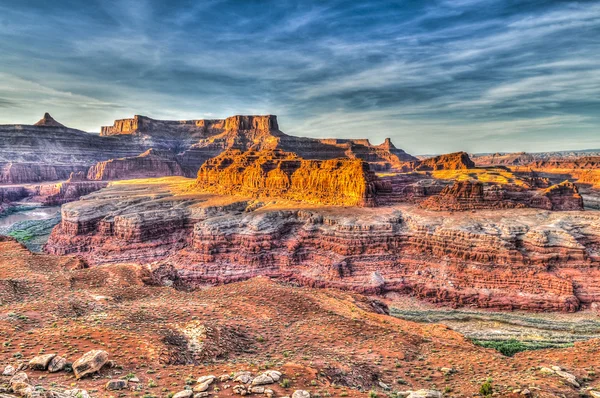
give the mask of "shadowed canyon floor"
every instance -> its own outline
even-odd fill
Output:
[[[412,323],[385,315],[385,305],[367,297],[337,290],[309,288],[279,283],[263,278],[191,291],[164,286],[165,269],[131,264],[109,264],[88,268],[76,258],[32,254],[15,241],[0,241],[0,337],[3,341],[0,357],[1,362],[15,366],[45,352],[59,354],[71,362],[92,349],[106,350],[114,363],[101,369],[98,375],[77,380],[72,373],[26,370],[31,383],[47,390],[84,389],[94,396],[114,396],[117,392],[106,391],[105,386],[110,379],[134,378],[121,393],[160,396],[197,386],[196,379],[204,375],[218,375],[247,370],[256,375],[267,369],[279,370],[287,382],[266,385],[278,396],[290,395],[296,389],[309,390],[312,396],[364,396],[364,390],[373,389],[383,395],[392,391],[435,389],[445,392],[446,397],[463,397],[478,393],[481,384],[492,377],[494,390],[501,396],[516,397],[526,390],[538,397],[573,397],[596,386],[599,340],[580,342],[571,348],[519,353],[512,357],[505,357],[493,350],[474,345],[459,334],[443,326]],[[217,381],[208,391],[215,396],[234,396],[233,386],[239,383]],[[578,380],[579,389],[557,373],[546,369],[558,365]]]

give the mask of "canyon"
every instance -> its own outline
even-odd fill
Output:
[[[377,146],[364,139],[314,139],[283,134],[274,115],[167,121],[140,116],[118,120],[96,134],[70,129],[47,114],[35,125],[0,125],[0,216],[19,215],[34,204],[50,211],[60,205],[60,218],[53,213],[43,220],[26,220],[5,230],[16,239],[0,237],[0,305],[10,315],[0,316],[0,334],[8,343],[0,352],[2,360],[13,363],[20,354],[30,358],[40,349],[27,333],[45,337],[43,350],[62,352],[56,342],[69,341],[69,357],[84,351],[114,349],[119,366],[132,374],[143,366],[161,378],[148,380],[148,389],[159,384],[186,394],[194,383],[176,376],[209,369],[223,374],[248,369],[255,376],[268,367],[291,379],[266,389],[216,382],[224,397],[248,393],[285,395],[291,384],[319,396],[341,387],[345,396],[362,396],[365,389],[411,397],[427,394],[451,396],[475,395],[487,378],[493,376],[499,396],[570,396],[594,391],[592,372],[577,360],[597,361],[597,314],[600,309],[600,211],[600,187],[594,154],[472,156],[464,152],[417,158],[394,146],[389,139]],[[79,380],[77,385],[94,391],[124,386],[138,392],[145,388],[121,377],[122,371],[106,366],[97,372],[112,379],[102,388],[98,377]],[[516,336],[539,351],[534,360],[527,353],[515,354],[516,361],[484,346]],[[72,377],[67,373],[38,374],[40,367],[27,369],[41,388],[52,389]],[[476,344],[445,326],[404,321],[437,319],[470,336]],[[11,341],[28,342],[17,352]],[[77,336],[83,333],[90,338],[83,344]],[[120,339],[126,333],[132,344]]]
[[[77,255],[92,264],[131,262],[168,264],[177,270],[178,278],[192,286],[238,281],[261,275],[295,282],[314,287],[335,287],[370,294],[397,292],[414,295],[424,300],[457,306],[474,306],[486,308],[570,312],[597,306],[600,301],[600,215],[595,212],[550,211],[541,209],[525,208],[479,210],[475,213],[432,211],[410,204],[370,208],[317,205],[282,199],[265,201],[249,197],[196,192],[194,180],[176,177],[162,179],[122,181],[63,206],[61,223],[54,230],[46,247],[47,252],[57,255]]]

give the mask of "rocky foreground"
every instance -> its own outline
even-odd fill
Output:
[[[14,241],[4,239],[0,243],[0,358],[3,384],[0,388],[2,396],[48,397],[129,396],[208,397],[249,395],[253,396],[302,398],[336,396],[369,396],[424,397],[460,397],[491,393],[504,397],[558,397],[598,396],[597,368],[600,347],[598,339],[577,343],[571,348],[518,353],[513,357],[505,357],[493,350],[476,346],[457,333],[443,326],[418,324],[390,317],[384,303],[362,295],[330,289],[315,289],[261,278],[203,289],[189,291],[184,280],[172,280],[164,265],[107,264],[86,268],[86,263],[77,258],[33,254]]]
[[[479,210],[473,213],[433,211],[409,204],[372,208],[311,205],[282,200],[256,200],[249,197],[231,196],[197,192],[193,179],[164,179],[123,181],[62,207],[62,222],[54,230],[46,247],[49,253],[61,255],[78,255],[92,265],[123,262],[143,264],[151,263],[168,271],[164,279],[193,287],[239,281],[262,275],[315,287],[335,287],[365,293],[399,292],[414,295],[425,300],[458,306],[472,305],[485,308],[572,312],[582,308],[597,308],[600,302],[600,215],[596,212],[567,212],[520,208],[501,210]]]

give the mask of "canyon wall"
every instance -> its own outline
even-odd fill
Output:
[[[421,208],[437,211],[459,211],[485,209],[496,209],[519,208],[527,207],[558,211],[573,210],[584,210],[584,204],[583,199],[574,183],[566,181],[541,190],[529,189],[524,189],[517,186],[487,185],[480,182],[468,181],[456,181],[451,185],[444,187],[440,193],[429,197],[420,203]]]
[[[100,162],[89,168],[87,172],[87,180],[112,180],[142,178],[152,178],[170,176],[183,176],[184,172],[177,162],[172,154],[168,152],[162,152],[151,149],[138,156],[134,157],[116,159]]]
[[[457,152],[455,153],[446,154],[420,160],[411,161],[402,165],[401,169],[404,171],[426,171],[449,170],[462,170],[475,168],[475,164],[466,152]]]
[[[130,119],[116,120],[112,126],[102,127],[100,135],[88,133],[66,127],[47,114],[35,125],[0,125],[0,183],[12,184],[64,180],[73,172],[85,172],[93,166],[89,173],[94,178],[112,178],[113,170],[117,178],[127,178],[126,173],[130,166],[133,173],[132,177],[138,176],[143,163],[152,169],[148,176],[184,175],[188,177],[195,176],[199,168],[205,161],[231,149],[237,149],[242,151],[279,150],[293,152],[302,158],[312,160],[327,160],[339,158],[360,159],[368,163],[375,170],[389,170],[397,168],[404,162],[417,159],[393,145],[388,138],[382,145],[371,145],[368,140],[318,139],[290,136],[280,131],[276,116],[272,115],[256,116],[234,116],[224,119],[207,119],[172,121],[159,120],[137,115]],[[151,149],[163,153],[170,153],[168,162],[159,162],[155,159],[132,159]],[[114,159],[120,160],[111,164],[104,163]]]
[[[357,159],[311,160],[302,159],[292,153],[275,150],[256,152],[252,151],[242,152],[233,150],[224,153],[206,162],[199,170],[196,185],[198,190],[220,194],[234,194],[256,198],[287,199],[304,202],[326,205],[365,206],[374,206],[377,187],[375,177],[365,162]]]
[[[424,210],[412,205],[389,206],[378,208],[299,205],[289,206],[284,204],[185,191],[190,180],[183,180],[177,189],[175,182],[164,185],[138,183],[112,186],[62,207],[62,223],[55,228],[45,249],[52,254],[78,254],[91,264],[158,261],[175,267],[183,281],[190,286],[228,282],[264,275],[312,286],[341,288],[369,293],[400,292],[438,303],[501,309],[521,309],[539,311],[574,311],[600,302],[600,217],[596,212],[553,212],[537,209],[479,210],[475,213],[438,213]]]

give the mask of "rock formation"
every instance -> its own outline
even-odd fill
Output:
[[[88,169],[87,176],[87,180],[114,180],[123,179],[146,178],[170,176],[183,176],[184,172],[175,159],[174,155],[165,151],[158,151],[151,149],[135,157],[121,158],[100,162]]]
[[[220,194],[234,194],[256,198],[285,199],[327,205],[364,206],[375,205],[375,195],[377,188],[374,173],[370,171],[368,164],[358,159],[308,160],[302,159],[293,153],[276,150],[254,151],[243,152],[232,149],[208,161],[199,169],[196,186],[200,190]]]
[[[459,170],[475,168],[475,164],[466,152],[457,152],[415,161],[409,162],[401,166],[403,171],[425,171],[448,170]]]
[[[404,162],[417,160],[393,145],[388,138],[382,145],[371,145],[368,140],[316,139],[290,136],[280,131],[276,116],[235,116],[224,119],[169,121],[157,120],[142,116],[114,121],[114,126],[102,127],[100,136],[65,127],[47,114],[35,125],[0,125],[0,183],[17,184],[35,182],[64,180],[73,172],[87,172],[90,167],[95,167],[90,172],[92,178],[124,178],[130,165],[136,175],[142,174],[139,168],[149,166],[154,170],[147,175],[157,176],[182,175],[193,177],[203,163],[229,149],[247,150],[278,150],[293,152],[301,158],[313,160],[327,160],[339,158],[362,159],[375,170],[389,170],[397,168]],[[129,159],[137,157],[150,149],[160,154],[169,153],[168,162],[159,162],[155,157],[141,156],[146,159]],[[112,159],[119,160],[112,164],[104,163]]]
[[[476,213],[439,214],[422,211],[413,205],[389,206],[373,209],[301,205],[269,204],[246,199],[186,191],[190,181],[182,178],[179,183],[151,184],[137,183],[116,185],[63,206],[61,224],[55,228],[45,249],[52,254],[79,254],[92,264],[158,260],[175,267],[182,282],[192,286],[241,280],[262,274],[317,287],[335,287],[370,293],[393,291],[411,294],[438,303],[508,309],[572,311],[600,302],[600,258],[595,249],[600,241],[600,216],[594,213],[574,212],[551,212],[536,209],[480,210]],[[447,192],[460,192],[457,198],[481,201],[481,191],[477,185],[463,184]]]
[[[567,181],[549,187],[539,191],[507,185],[503,186],[492,184],[487,186],[480,182],[467,181],[455,181],[452,186],[447,186],[438,194],[430,197],[419,204],[421,208],[438,211],[458,211],[484,209],[497,209],[530,207],[551,210],[584,210],[582,195],[579,194],[578,189],[574,184]]]
[[[42,119],[35,123],[34,125],[37,126],[62,127],[63,129],[65,126],[53,119],[51,115],[49,113],[45,113]]]

